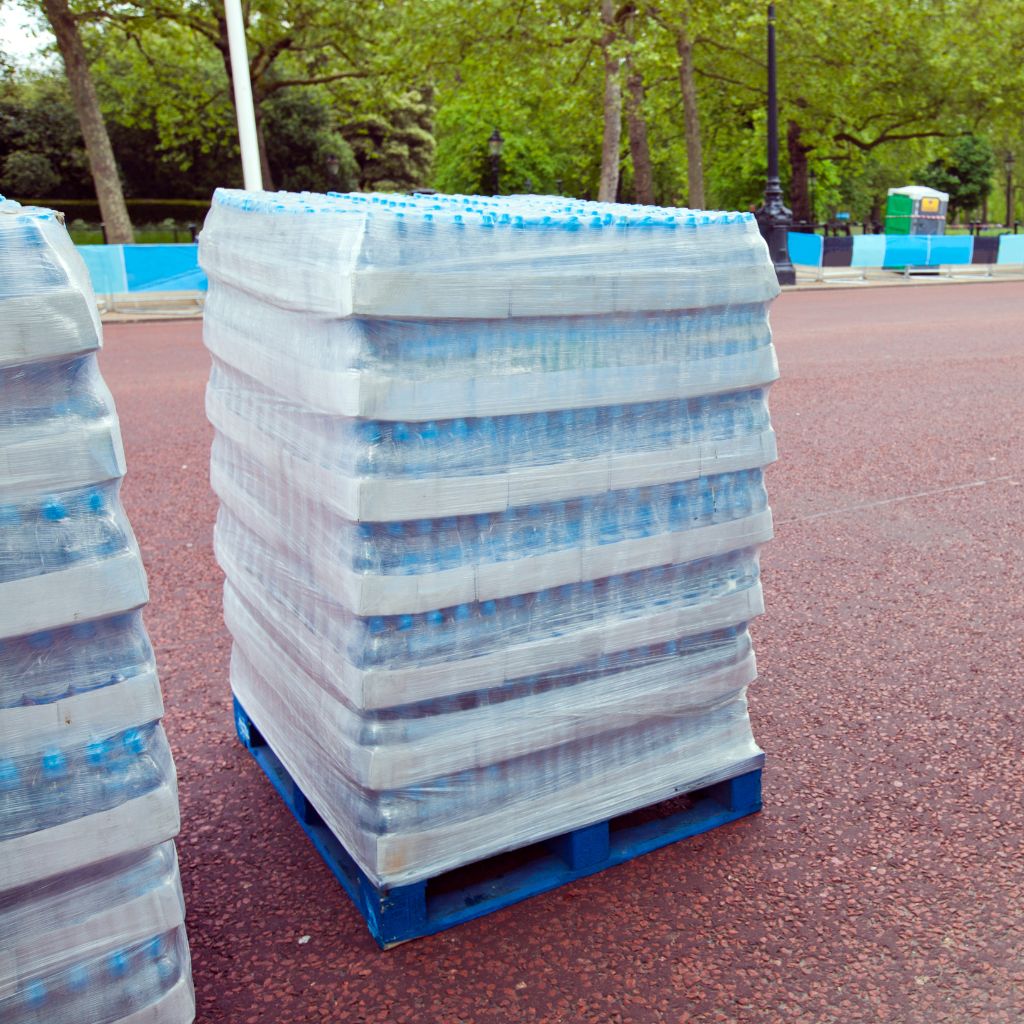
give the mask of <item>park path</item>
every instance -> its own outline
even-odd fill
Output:
[[[761,677],[750,693],[755,733],[768,755],[764,813],[448,932],[383,953],[232,732],[227,676],[229,643],[220,615],[220,575],[210,550],[215,504],[206,480],[210,435],[202,407],[208,365],[197,322],[110,325],[101,364],[121,412],[129,469],[124,495],[150,574],[152,602],[146,618],[157,650],[185,818],[179,843],[201,1023],[392,1022],[415,1024],[734,1022],[738,1024],[1018,1024],[1024,1011],[1024,747],[1024,541],[1024,283],[785,294],[774,307],[773,320],[783,377],[771,395],[782,460],[768,474],[778,536],[763,557],[768,613],[754,627]]]

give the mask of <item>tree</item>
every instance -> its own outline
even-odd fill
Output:
[[[991,191],[995,167],[995,158],[991,147],[985,139],[966,134],[955,141],[948,154],[931,162],[918,173],[917,178],[920,183],[949,194],[949,213],[953,216],[962,213],[969,213],[979,208]]]
[[[72,99],[78,119],[104,224],[107,240],[112,243],[133,243],[134,237],[109,136],[101,111],[79,30],[79,18],[73,13],[66,0],[41,0],[42,9],[54,33],[64,64]]]

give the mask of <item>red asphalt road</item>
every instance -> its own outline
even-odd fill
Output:
[[[216,504],[206,481],[210,432],[202,409],[208,361],[196,322],[110,326],[101,365],[118,403],[128,455],[125,502],[142,546],[153,596],[146,618],[158,655],[183,810],[180,850],[200,1022],[279,1024],[379,1021],[442,1024],[721,1022],[807,1024],[1018,1024],[1024,1017],[1024,723],[1019,702],[1024,675],[1024,557],[1020,527],[1024,505],[1024,284],[996,283],[784,294],[773,310],[782,377],[771,396],[782,461],[768,475],[778,534],[763,556],[767,611],[754,630],[762,676],[751,691],[754,731],[768,755],[763,813],[439,935],[380,953],[353,907],[232,733],[228,677],[229,640],[220,615],[221,577],[210,548]]]

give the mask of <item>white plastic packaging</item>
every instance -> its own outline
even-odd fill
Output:
[[[266,195],[219,190],[200,240],[200,260],[211,281],[203,334],[214,359],[206,405],[215,430],[210,479],[221,501],[214,546],[225,575],[225,618],[234,639],[231,674],[233,693],[312,804],[374,883],[384,888],[407,883],[749,771],[764,759],[751,734],[744,694],[757,672],[746,623],[763,610],[756,550],[772,536],[762,469],[777,456],[765,397],[778,372],[766,311],[779,287],[752,217],[523,197]]]
[[[53,213],[0,200],[0,1019],[17,1024],[116,1024],[188,1024],[195,1015],[178,866],[171,840],[180,827],[174,764],[160,720],[164,712],[153,653],[141,617],[148,593],[139,549],[118,497],[125,461],[116,411],[95,362],[102,334],[88,277],[65,229]]]

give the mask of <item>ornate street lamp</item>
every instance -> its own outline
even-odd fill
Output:
[[[788,253],[788,232],[792,222],[792,213],[784,204],[778,164],[778,117],[774,2],[768,5],[767,38],[768,80],[767,115],[767,176],[763,204],[755,213],[761,233],[767,243],[780,285],[791,285],[796,283],[796,275]]]
[[[490,158],[493,194],[497,196],[500,192],[500,159],[504,143],[504,139],[499,129],[496,127],[493,131],[488,140],[488,146]]]

